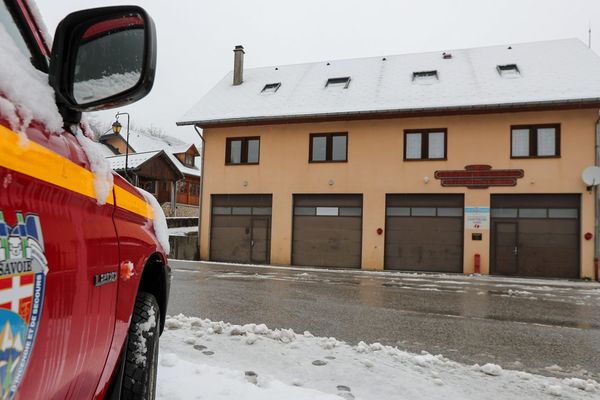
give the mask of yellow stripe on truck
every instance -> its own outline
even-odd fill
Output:
[[[115,185],[114,187],[115,191],[115,195],[117,199],[117,205],[120,207],[149,219],[154,219],[154,214],[153,210],[148,203],[144,200],[142,200],[133,194],[119,186]]]
[[[15,132],[0,124],[0,166],[8,169],[54,185],[96,200],[94,185],[94,176],[92,172],[80,166],[52,151],[30,140],[22,146],[20,143],[21,137]],[[118,186],[114,186],[119,207],[135,213],[149,219],[153,219],[153,212],[148,203]],[[106,200],[107,204],[114,204],[112,192]]]

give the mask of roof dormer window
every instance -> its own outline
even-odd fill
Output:
[[[497,65],[497,70],[501,77],[506,78],[517,78],[521,76],[520,71],[517,65],[515,64],[508,64],[504,65]]]
[[[338,88],[347,89],[349,86],[351,78],[349,77],[340,77],[338,78],[329,78],[325,86],[327,88],[331,87],[336,88]]]
[[[438,75],[437,70],[432,70],[428,71],[425,71],[413,72],[412,80],[414,83],[421,84],[430,84],[437,83],[439,78],[438,79]]]
[[[261,93],[274,93],[280,88],[281,84],[282,83],[278,82],[276,83],[270,83],[265,85],[262,90]]]

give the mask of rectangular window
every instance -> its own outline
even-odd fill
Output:
[[[560,157],[560,124],[548,124],[546,125],[537,125],[515,126],[511,127],[511,158],[526,158],[549,157]]]
[[[387,207],[387,215],[390,216],[410,216],[411,211],[410,207]]]
[[[185,162],[184,160],[185,165],[190,166],[194,166],[194,156],[190,154],[186,153],[185,156]]]
[[[326,83],[325,87],[328,88],[338,88],[347,89],[350,83],[350,77],[340,77],[338,78],[329,78]]]
[[[520,71],[517,65],[515,64],[507,64],[505,65],[499,65],[497,66],[497,70],[501,77],[506,78],[516,78],[520,77]]]
[[[303,215],[312,216],[316,215],[316,207],[295,207],[294,210],[294,215]]]
[[[518,212],[519,211],[515,208],[492,208],[491,211],[491,217],[494,218],[517,218]]]
[[[213,207],[213,214],[216,215],[231,215],[232,211],[232,208],[230,207]]]
[[[438,75],[437,70],[433,70],[429,71],[425,71],[413,72],[412,79],[413,82],[419,84],[432,84],[438,82]]]
[[[404,160],[446,160],[447,135],[447,131],[444,127],[443,129],[406,130],[405,129],[404,152]]]
[[[226,138],[226,164],[230,165],[235,164],[259,164],[260,146],[260,137],[245,137],[243,138]]]
[[[266,84],[263,88],[261,92],[262,93],[274,93],[280,88],[281,84],[280,82],[276,82],[278,83],[274,83]]]
[[[156,181],[146,181],[148,182],[141,183],[140,187],[146,191],[152,194],[157,194],[157,186]]]
[[[309,162],[343,162],[347,161],[347,133],[332,133],[328,134],[310,134],[310,141]]]
[[[338,216],[339,212],[339,211],[338,207],[316,207],[316,215],[321,216]]]
[[[543,208],[530,208],[532,209],[526,208],[523,208],[519,209],[519,218],[546,218],[547,216],[547,209]]]

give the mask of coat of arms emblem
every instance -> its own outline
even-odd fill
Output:
[[[23,215],[20,211],[16,213],[16,224],[12,226],[8,225],[4,218],[4,214],[0,210],[0,400],[12,399],[22,379],[31,354],[41,315],[46,276],[48,269],[44,249],[44,242],[39,217],[34,214]]]

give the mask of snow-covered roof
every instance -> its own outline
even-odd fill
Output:
[[[165,150],[165,152],[174,154],[186,152],[193,144],[184,142],[177,138],[168,135],[156,136],[134,131],[130,131],[129,140],[130,147],[135,151],[138,152],[154,150]],[[124,140],[127,133],[121,131],[121,136]]]
[[[558,40],[447,51],[452,58],[444,58],[442,51],[425,53],[353,59],[282,66],[245,69],[243,84],[232,86],[232,71],[226,76],[180,119],[177,125],[196,124],[203,125],[268,120],[353,115],[368,113],[412,112],[483,107],[493,107],[588,101],[597,103],[600,99],[600,57],[577,39]],[[350,77],[347,89],[336,85],[327,86],[328,79]],[[415,72],[437,71],[437,79],[415,79]],[[501,74],[499,67],[513,64],[518,68],[517,74]],[[265,85],[281,83],[278,90],[262,92]]]
[[[158,155],[162,151],[152,151],[140,153],[129,153],[127,163],[129,169],[135,169],[154,157]],[[113,170],[125,170],[126,155],[118,155],[106,158],[110,165]]]
[[[183,174],[198,177],[202,176],[200,170],[196,167],[190,167],[185,165],[176,157],[172,154],[171,153],[167,153],[167,154],[172,161]]]

